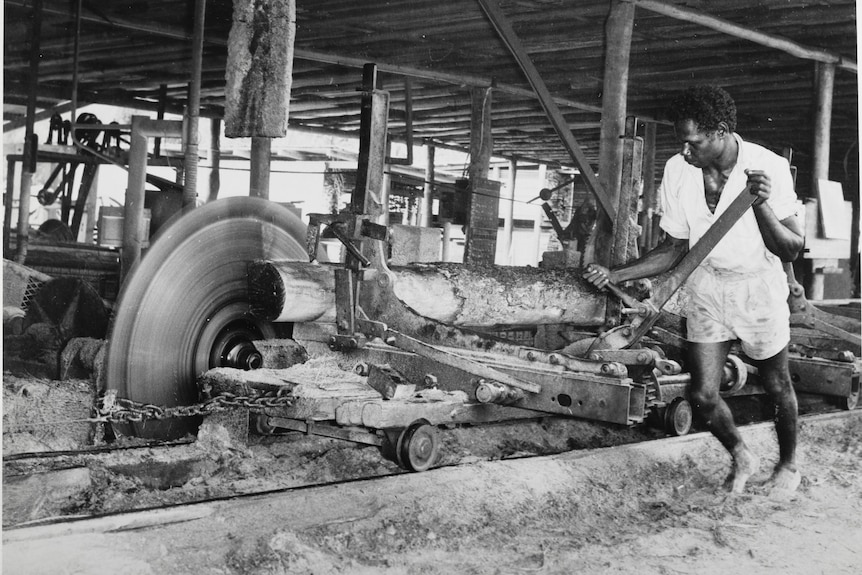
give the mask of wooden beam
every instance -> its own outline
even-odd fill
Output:
[[[574,136],[568,128],[566,121],[553,99],[548,89],[508,21],[494,0],[478,0],[480,5],[526,76],[557,134],[580,170],[590,190],[596,197],[599,204],[611,221],[615,220],[616,209],[611,199],[596,177],[595,172]]]
[[[294,53],[294,58],[323,63],[333,64],[361,69],[368,61],[373,61],[380,71],[416,78],[422,78],[459,85],[467,85],[473,87],[492,87],[497,90],[515,95],[536,98],[534,91],[517,86],[496,82],[494,78],[463,74],[442,72],[383,62],[373,58],[362,58],[297,48]],[[191,35],[182,28],[152,24],[121,18],[112,18],[110,22],[95,14],[82,14],[82,21],[123,29],[150,34],[155,36],[180,40],[191,40]],[[599,113],[602,109],[595,105],[566,98],[555,97],[554,101],[559,105]],[[45,6],[44,13],[65,16],[69,16],[69,10]],[[227,39],[208,37],[206,43],[212,45],[227,46]],[[30,3],[26,0],[7,0],[7,4],[22,7],[28,7]]]
[[[858,74],[858,67],[857,62],[847,57],[816,48],[811,48],[781,37],[763,33],[711,15],[658,0],[621,0],[641,8],[676,19],[698,24],[726,34],[754,42],[764,46],[780,50],[798,58],[807,59],[834,65]]]
[[[372,59],[380,71],[418,78],[474,87],[492,87],[496,90],[514,95],[526,97],[533,99],[537,97],[534,91],[509,84],[496,82],[493,78],[464,74],[442,72],[382,62],[373,58],[359,58],[303,49],[296,49],[295,58],[324,63],[360,68]],[[553,101],[559,105],[597,113],[601,112],[601,107],[565,98],[554,97]]]

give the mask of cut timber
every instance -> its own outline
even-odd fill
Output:
[[[234,0],[233,23],[228,40],[228,58],[226,70],[225,136],[230,137],[283,137],[287,134],[288,113],[291,85],[296,21],[295,0]]]
[[[589,286],[576,270],[550,270],[524,267],[483,266],[470,268],[457,264],[434,263],[391,268],[396,278],[392,290],[401,301],[418,315],[450,325],[486,328],[545,324],[600,325],[604,320],[605,296]],[[334,266],[284,261],[256,261],[249,265],[250,303],[253,316],[272,321],[326,321],[334,309]],[[322,297],[311,306],[298,306],[295,302],[308,300],[311,290]],[[375,289],[374,281],[363,284],[363,289]],[[321,315],[313,318],[312,309]]]
[[[282,369],[262,369],[247,371],[231,368],[217,368],[207,371],[198,381],[199,387],[216,395],[222,391],[240,395],[248,395],[254,390],[272,391],[281,388],[288,388],[294,403],[290,406],[268,408],[264,411],[268,415],[296,419],[322,421],[335,419],[335,410],[343,401],[358,400],[375,400],[380,398],[380,394],[367,385],[365,377],[343,370],[332,359],[320,359]]]
[[[433,425],[464,423],[487,423],[526,418],[535,418],[540,415],[534,411],[488,404],[468,403],[468,395],[462,391],[445,391],[433,389],[427,389],[415,393],[413,397],[396,400],[377,399],[373,401],[363,400],[344,401],[336,410],[336,423],[345,426],[361,426],[373,429],[384,429],[406,427],[418,419],[425,419]]]

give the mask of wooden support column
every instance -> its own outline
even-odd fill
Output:
[[[221,128],[222,124],[221,119],[212,119],[210,127],[211,139],[210,149],[211,167],[209,179],[209,187],[208,202],[216,201],[220,187],[220,148]]]
[[[541,205],[537,205],[535,213],[533,230],[534,234],[534,242],[536,261],[537,265],[542,259],[542,248],[541,244],[542,234],[542,225],[545,215],[544,211]],[[545,164],[538,164],[537,188],[541,189],[546,187],[547,167]]]
[[[814,133],[812,171],[812,190],[817,190],[817,179],[829,179],[830,147],[832,108],[834,86],[835,68],[834,64],[818,63],[816,67],[816,107],[814,121]]]
[[[621,137],[625,130],[627,90],[629,70],[630,51],[635,9],[633,4],[617,0],[612,0],[609,14],[605,28],[605,61],[602,100],[602,116],[599,153],[598,180],[615,207],[618,203],[623,152],[623,144]],[[599,218],[596,232],[595,261],[603,265],[610,265],[611,259],[613,228],[616,224],[604,218]],[[629,216],[618,213],[617,219]]]
[[[513,159],[509,161],[509,171],[507,185],[505,188],[503,196],[503,244],[502,248],[503,258],[502,265],[512,265],[512,259],[513,228],[514,216],[514,205],[515,189],[517,174],[517,160]]]
[[[429,144],[426,146],[427,152],[427,156],[425,178],[422,201],[420,207],[419,227],[430,227],[432,218],[433,192],[435,176],[435,147]]]
[[[250,196],[269,198],[271,138],[286,136],[287,130],[296,26],[296,11],[295,0],[233,0],[233,21],[228,40],[228,57],[226,71],[225,133],[227,137],[251,137]]]
[[[654,228],[654,220],[658,205],[657,190],[655,172],[655,152],[656,122],[645,122],[645,128],[643,146],[643,198],[641,220],[642,231],[639,244],[643,253],[649,251],[655,247],[656,243]]]
[[[835,65],[830,63],[817,63],[816,68],[816,105],[814,123],[812,173],[811,188],[814,193],[818,193],[817,179],[829,179],[830,146],[832,103],[834,87]],[[808,298],[814,300],[820,300],[824,299],[825,275],[823,268],[818,266],[817,262],[813,261],[811,273],[805,286]],[[807,217],[819,217],[819,214],[806,214]]]
[[[141,224],[144,212],[146,176],[148,153],[148,137],[173,138],[182,137],[183,123],[178,121],[152,120],[144,116],[132,116],[131,125],[128,164],[128,183],[124,202],[123,245],[121,250],[120,273],[121,283],[141,258],[142,247],[147,238],[143,237]]]
[[[441,262],[449,262],[451,258],[452,225],[451,221],[443,221],[443,228],[442,241]]]
[[[470,163],[468,169],[468,176],[471,181],[478,179],[484,179],[488,177],[491,156],[493,148],[493,141],[491,129],[491,110],[492,88],[472,88],[471,93],[472,101],[471,120]]]

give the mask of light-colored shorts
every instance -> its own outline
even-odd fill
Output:
[[[790,338],[788,297],[789,291],[785,274],[771,272],[757,275],[723,271],[702,264],[690,276],[686,285],[689,298],[686,307],[688,341],[699,343],[715,343],[740,339],[743,353],[751,358],[759,360],[770,358],[780,352],[789,342]]]

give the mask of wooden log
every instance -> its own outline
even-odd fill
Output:
[[[567,324],[583,326],[599,326],[604,320],[605,297],[586,283],[577,270],[547,270],[528,267],[508,267],[498,266],[468,267],[457,264],[433,263],[391,268],[396,279],[393,285],[394,294],[408,307],[420,316],[450,325],[481,328],[551,324]],[[257,261],[249,265],[250,309],[257,317],[279,322],[332,321],[334,317],[334,265],[284,261]],[[363,289],[375,289],[376,285],[372,280],[363,284]]]
[[[236,0],[234,4],[233,21],[228,40],[228,57],[226,71],[225,133],[227,137],[285,137],[287,132],[288,113],[291,85],[296,21],[295,0]]]

